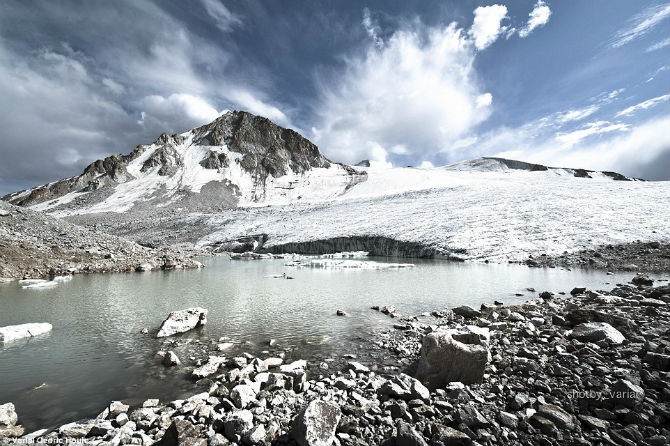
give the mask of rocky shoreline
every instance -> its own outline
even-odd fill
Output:
[[[666,242],[639,242],[601,246],[595,249],[580,251],[572,253],[566,253],[556,256],[531,256],[522,263],[532,267],[553,267],[576,268],[585,268],[612,271],[631,271],[664,272],[670,271],[670,243]]]
[[[463,307],[410,317],[399,316],[393,308],[380,309],[396,319],[394,326],[371,340],[396,359],[397,367],[385,367],[349,361],[342,370],[329,370],[327,365],[298,360],[286,364],[284,354],[273,350],[260,358],[247,355],[227,359],[225,343],[213,346],[208,359],[197,363],[191,373],[202,391],[188,399],[164,403],[149,399],[137,408],[115,401],[96,418],[25,435],[12,405],[0,405],[0,435],[7,444],[37,442],[103,445],[135,444],[178,445],[399,445],[601,445],[666,445],[670,439],[670,285],[655,286],[651,278],[638,274],[630,284],[619,284],[608,292],[575,288],[569,297],[542,291],[537,298],[521,305],[485,304],[479,309]],[[168,365],[180,361],[167,351],[162,352]]]
[[[37,279],[50,279],[71,274],[144,271],[189,268],[197,268],[203,266],[194,258],[204,253],[186,249],[154,249],[114,236],[68,223],[42,213],[19,207],[0,201],[0,283],[26,278]]]

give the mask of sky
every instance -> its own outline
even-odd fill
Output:
[[[330,160],[347,163],[368,159],[379,166],[439,166],[483,156],[499,156],[554,166],[616,171],[650,180],[670,179],[670,2],[613,0],[484,2],[440,0],[317,1],[203,0],[191,1],[41,1],[3,0],[0,4],[0,194],[79,174],[88,163],[111,154],[130,152],[134,146],[154,141],[162,132],[179,133],[211,121],[226,110],[246,110],[295,129],[318,145]]]

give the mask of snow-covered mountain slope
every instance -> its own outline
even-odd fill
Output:
[[[163,135],[152,144],[137,146],[129,155],[114,155],[90,164],[81,175],[2,197],[5,201],[62,216],[107,212],[127,212],[137,205],[161,207],[177,205],[192,209],[215,209],[232,207],[283,204],[301,200],[318,201],[333,199],[357,183],[365,180],[366,172],[328,161],[312,143],[294,131],[277,126],[267,119],[244,112],[228,112],[209,124],[179,135]]]
[[[645,241],[668,240],[670,226],[665,209],[670,201],[670,185],[666,182],[613,181],[607,176],[592,179],[561,175],[547,171],[457,171],[451,170],[390,169],[380,171],[368,170],[368,180],[327,205],[301,204],[250,209],[245,212],[232,211],[200,216],[193,220],[209,226],[211,233],[198,241],[201,246],[216,246],[218,242],[255,234],[265,234],[265,249],[284,251],[312,251],[329,246],[339,249],[375,249],[364,242],[380,237],[422,246],[438,255],[474,260],[523,260],[530,254],[558,254],[591,248],[601,245]],[[401,177],[407,181],[401,185],[393,182]],[[377,192],[383,187],[389,187],[387,194]]]

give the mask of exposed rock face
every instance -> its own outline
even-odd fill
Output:
[[[28,323],[19,325],[0,327],[0,343],[4,343],[26,338],[37,336],[48,333],[52,330],[53,326],[49,323]]]
[[[296,441],[299,446],[330,446],[334,440],[335,432],[341,417],[341,413],[340,409],[337,405],[317,399],[309,403],[300,413],[297,417],[293,425],[291,432],[291,437]]]
[[[591,322],[579,324],[575,327],[570,336],[573,338],[583,342],[596,342],[603,341],[609,344],[618,345],[623,343],[626,339],[623,334],[607,323],[603,322]]]
[[[489,353],[486,341],[488,337],[488,329],[483,329],[476,327],[469,327],[464,330],[440,329],[425,336],[422,341],[421,354],[416,375],[430,390],[443,387],[450,382],[461,382],[465,384],[477,383],[482,380],[487,362],[489,357]]]
[[[195,328],[207,324],[207,319],[206,318],[208,311],[207,309],[196,307],[172,312],[161,325],[161,326],[157,335],[157,338],[171,336],[175,334],[187,332]]]
[[[298,174],[315,167],[329,167],[330,163],[319,151],[316,146],[293,130],[282,128],[273,123],[268,119],[245,112],[237,111],[232,113],[223,115],[212,123],[198,129],[201,133],[201,138],[205,140],[211,145],[218,146],[226,144],[232,151],[244,154],[241,164],[244,169],[255,173],[259,178],[263,179],[269,175],[278,176],[286,174],[288,168]]]

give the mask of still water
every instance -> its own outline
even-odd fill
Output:
[[[285,260],[232,261],[225,257],[205,259],[206,268],[198,270],[125,274],[82,275],[51,289],[23,289],[17,284],[0,285],[0,326],[34,322],[51,322],[54,330],[50,335],[0,346],[0,404],[11,401],[16,405],[20,420],[29,430],[56,425],[96,415],[112,400],[123,400],[132,404],[149,397],[169,401],[195,393],[195,384],[184,377],[192,364],[184,347],[175,350],[183,362],[181,367],[165,369],[156,355],[165,341],[155,339],[156,330],[170,311],[196,306],[209,309],[208,325],[180,337],[180,341],[199,340],[210,343],[227,336],[236,345],[226,356],[247,352],[256,354],[268,349],[268,339],[278,340],[273,352],[287,351],[287,359],[323,360],[354,352],[364,361],[375,361],[370,334],[392,323],[392,319],[369,309],[373,305],[395,304],[401,314],[410,315],[465,304],[476,306],[496,299],[513,304],[535,296],[525,288],[568,292],[576,285],[602,290],[613,284],[630,280],[631,273],[609,276],[602,272],[554,269],[534,269],[516,265],[491,265],[426,261],[416,262],[416,268],[395,270],[345,270],[297,269],[284,266]],[[267,277],[285,272],[295,278],[290,280]],[[348,317],[336,317],[336,309],[347,311]],[[142,328],[149,328],[149,335],[139,333]],[[382,262],[404,260],[373,259]]]

